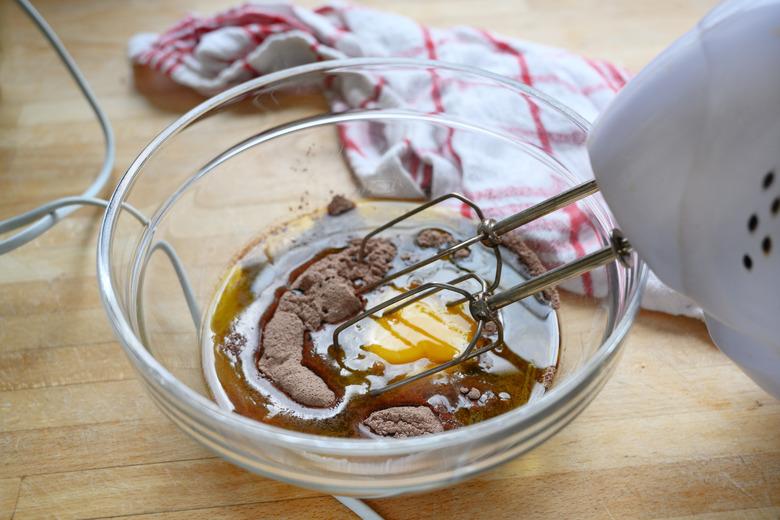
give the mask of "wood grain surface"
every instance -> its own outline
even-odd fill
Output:
[[[0,259],[0,518],[52,518],[140,517],[161,519],[254,518],[352,518],[351,513],[331,497],[255,476],[214,457],[166,420],[146,395],[111,332],[100,304],[93,269],[98,210],[82,209],[40,239]],[[617,372],[594,403],[564,431],[530,454],[467,483],[427,494],[374,501],[370,505],[387,518],[613,518],[780,519],[780,403],[759,389],[712,345],[701,322],[642,311],[633,329]],[[0,2],[0,219],[56,197],[78,193],[98,168],[102,152],[101,137],[93,117],[55,55],[13,2]],[[458,0],[393,1],[389,8],[436,26],[468,24],[609,59],[636,70],[697,20],[713,2],[670,0],[520,0],[511,2]],[[126,41],[137,31],[161,31],[188,11],[211,12],[231,4],[225,1],[36,1],[37,6],[69,47],[111,117],[118,139],[115,179],[150,138],[200,97],[179,88],[149,96],[137,91],[125,54]]]

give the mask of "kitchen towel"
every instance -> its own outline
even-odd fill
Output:
[[[334,3],[312,10],[287,3],[245,4],[210,17],[187,16],[162,34],[138,34],[129,41],[129,56],[135,64],[147,66],[207,96],[260,75],[311,62],[353,57],[398,57],[436,60],[479,68],[517,80],[548,95],[592,121],[628,80],[628,74],[617,66],[560,49],[504,37],[470,27],[439,29],[425,26],[405,17],[352,4]],[[339,136],[348,161],[362,187],[371,195],[412,198],[431,197],[459,190],[480,205],[488,216],[500,218],[561,192],[562,186],[550,181],[552,176],[530,163],[524,169],[522,153],[512,157],[466,132],[409,125],[407,134],[390,124],[385,133],[363,123],[339,126]],[[591,173],[584,145],[585,135],[530,97],[476,81],[457,81],[430,68],[414,74],[364,74],[352,81],[334,82],[329,100],[335,108],[394,108],[401,97],[408,105],[409,91],[419,92],[414,107],[432,113],[456,113],[467,116],[470,120],[509,129],[575,171]],[[580,203],[523,227],[523,238],[535,249],[546,266],[560,265],[600,246],[595,229]],[[700,311],[691,301],[666,287],[651,273],[642,303],[644,307],[669,313],[700,317]],[[562,284],[565,289],[597,297],[606,293],[606,278],[602,269]],[[490,110],[485,110],[485,103],[469,103],[476,96],[491,96]]]

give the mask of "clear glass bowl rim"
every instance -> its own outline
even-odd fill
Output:
[[[119,217],[124,199],[147,160],[167,141],[206,113],[254,90],[301,75],[336,69],[391,66],[432,68],[480,76],[523,92],[563,114],[587,133],[591,125],[577,113],[544,93],[510,78],[480,69],[441,61],[397,58],[352,58],[320,62],[289,68],[250,80],[207,99],[177,119],[157,135],[136,157],[118,183],[108,203],[99,231],[97,247],[97,276],[101,298],[110,323],[123,348],[143,377],[173,399],[175,406],[197,421],[221,429],[234,429],[261,442],[337,455],[393,456],[430,449],[439,449],[470,442],[480,438],[529,427],[563,406],[583,388],[587,388],[619,348],[632,323],[639,306],[647,275],[647,267],[639,258],[633,268],[637,274],[635,290],[629,294],[625,312],[616,323],[612,332],[595,353],[572,377],[549,391],[544,399],[475,425],[431,435],[402,439],[348,439],[327,437],[297,432],[273,426],[227,411],[178,380],[146,349],[134,332],[122,309],[112,275],[111,248],[114,230]]]

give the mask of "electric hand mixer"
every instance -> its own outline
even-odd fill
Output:
[[[387,276],[380,285],[479,242],[496,253],[496,277],[489,283],[474,275],[466,275],[446,283],[426,283],[373,307],[338,327],[332,335],[336,346],[343,330],[379,312],[391,313],[408,304],[444,290],[461,296],[449,304],[468,302],[470,311],[478,326],[468,345],[457,358],[373,391],[380,393],[443,370],[503,344],[503,328],[497,310],[565,280],[616,260],[627,262],[632,245],[665,283],[696,301],[703,308],[709,333],[722,350],[767,391],[780,398],[780,255],[774,249],[780,248],[780,69],[776,66],[780,51],[780,1],[724,3],[651,63],[628,84],[598,120],[587,144],[596,180],[585,183],[498,222],[484,217],[478,206],[460,194],[450,194],[431,201],[370,232],[363,241],[433,205],[455,197],[470,206],[481,221],[474,236],[424,260]],[[500,292],[495,292],[501,276],[500,236],[514,229],[600,190],[632,244],[616,229],[607,247]],[[494,322],[498,338],[480,347],[484,324]],[[473,293],[458,285],[472,278],[481,288]]]

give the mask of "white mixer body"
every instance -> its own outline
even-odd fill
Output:
[[[596,123],[588,144],[593,170],[604,197],[633,246],[665,283],[696,301],[703,308],[710,333],[719,347],[769,392],[780,398],[780,1],[729,2],[721,5],[656,59],[626,86]]]

